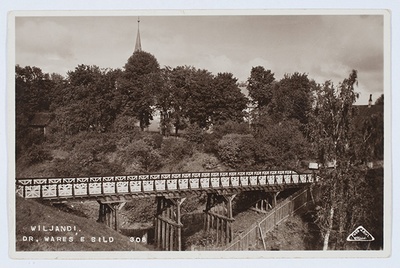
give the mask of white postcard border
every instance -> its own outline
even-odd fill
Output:
[[[391,19],[390,12],[386,10],[331,10],[324,9],[322,10],[207,10],[181,10],[129,11],[17,11],[10,13],[8,20],[8,65],[7,80],[8,84],[7,97],[7,112],[8,116],[7,125],[8,133],[7,137],[8,153],[8,193],[9,253],[12,258],[21,259],[147,259],[203,258],[330,258],[364,258],[387,257],[391,255],[392,229],[392,190],[391,128],[390,124],[391,120],[391,78]],[[139,252],[15,252],[15,245],[15,176],[15,165],[14,161],[15,157],[13,148],[15,143],[14,134],[15,126],[14,115],[14,103],[15,97],[13,89],[15,88],[14,69],[15,64],[14,37],[15,32],[14,17],[19,16],[116,16],[158,15],[162,16],[171,15],[182,15],[186,16],[197,15],[222,15],[230,15],[284,15],[314,14],[323,15],[378,14],[384,15],[384,33],[385,37],[384,70],[385,118],[385,145],[384,168],[385,172],[384,195],[384,213],[385,217],[384,236],[384,250],[380,251],[292,251],[256,252],[245,251],[239,252],[210,252],[206,251],[186,252],[163,252],[159,251]]]

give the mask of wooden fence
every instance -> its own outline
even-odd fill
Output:
[[[307,210],[307,206],[311,200],[310,190],[307,186],[305,189],[300,190],[290,197],[286,199],[271,210],[265,218],[249,227],[246,231],[237,237],[222,250],[245,250],[266,249],[267,243],[264,236],[266,233],[274,229],[274,227],[280,224],[290,216],[296,213],[304,212]]]

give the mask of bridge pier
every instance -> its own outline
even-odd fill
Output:
[[[278,196],[280,192],[269,192],[261,191],[259,192],[258,201],[254,203],[253,207],[251,209],[257,212],[264,213],[268,213],[268,211],[276,206],[277,202],[277,196]]]
[[[235,198],[236,194],[226,195],[221,195],[213,193],[209,193],[207,196],[207,200],[204,218],[204,227],[205,231],[210,231],[210,229],[215,229],[216,233],[216,244],[222,243],[225,244],[231,242],[233,237],[232,228],[232,222],[234,221],[232,209],[232,200]]]
[[[99,217],[97,221],[105,224],[109,227],[114,229],[114,230],[118,231],[119,227],[118,207],[119,207],[120,203],[103,203],[99,201],[98,201],[100,206],[99,207]]]
[[[259,191],[258,194],[258,199],[250,209],[260,213],[267,213],[268,211],[268,210],[272,209],[272,205],[271,198],[270,194],[264,191]]]
[[[155,243],[157,247],[163,250],[167,250],[171,251],[174,250],[181,251],[182,247],[182,239],[181,235],[183,223],[182,225],[181,220],[181,205],[186,198],[178,198],[156,197],[157,207],[157,211],[155,217]]]
[[[274,209],[277,204],[277,196],[279,195],[280,191],[276,191],[278,192],[269,192],[270,196],[271,196],[272,202],[271,201],[272,205],[272,209],[273,207]]]

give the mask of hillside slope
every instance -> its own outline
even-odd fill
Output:
[[[148,250],[144,245],[133,242],[127,237],[102,224],[98,223],[93,220],[78,216],[58,210],[54,207],[48,206],[32,200],[26,200],[17,196],[16,199],[16,250],[19,251],[121,251]]]

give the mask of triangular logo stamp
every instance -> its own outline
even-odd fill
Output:
[[[374,241],[375,239],[363,226],[359,226],[347,237],[347,241]]]

